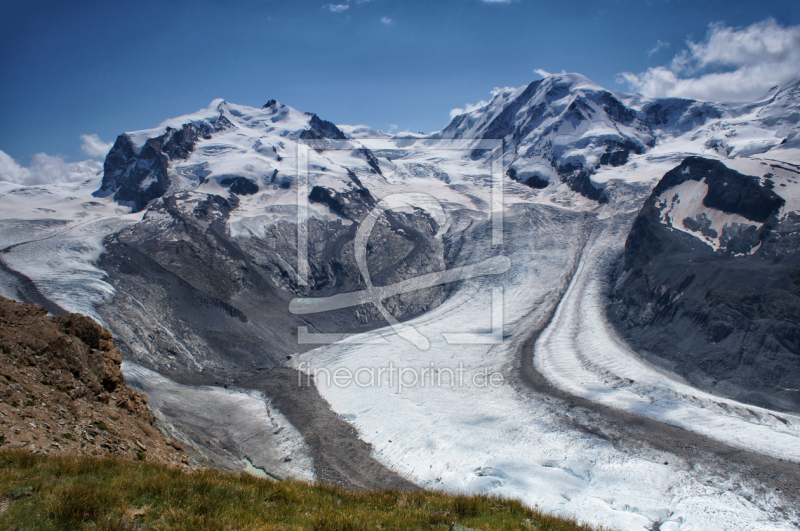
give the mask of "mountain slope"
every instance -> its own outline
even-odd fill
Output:
[[[154,428],[155,418],[147,405],[147,397],[129,389],[120,369],[122,359],[110,333],[87,317],[76,314],[48,316],[45,307],[22,304],[0,297],[0,414],[0,444],[5,448],[24,448],[35,453],[42,452],[46,454],[113,456],[151,461],[180,466],[189,465],[189,460],[180,446],[166,438]]]
[[[723,104],[677,98],[648,98],[611,92],[600,87],[579,74],[557,74],[520,88],[501,91],[484,107],[455,117],[439,134],[443,138],[502,138],[506,144],[506,166],[510,177],[534,188],[565,182],[574,190],[591,199],[602,202],[608,199],[604,191],[605,180],[600,175],[609,169],[628,165],[636,159],[639,166],[643,165],[636,155],[663,155],[669,153],[695,153],[727,158],[749,157],[754,155],[769,156],[790,161],[798,158],[797,127],[800,120],[800,82],[794,81],[774,90],[760,101],[744,104]]]
[[[66,311],[79,306],[109,326],[119,341],[129,382],[148,394],[171,434],[220,467],[307,478],[358,487],[418,485],[501,494],[630,529],[748,527],[786,529],[799,503],[794,492],[799,418],[707,394],[642,361],[608,324],[606,282],[619,262],[623,326],[669,336],[670,316],[646,321],[667,288],[680,291],[687,267],[697,267],[697,277],[679,298],[724,309],[738,304],[710,284],[737,268],[771,289],[787,278],[799,195],[791,146],[797,127],[795,84],[777,89],[758,102],[735,105],[677,99],[652,99],[607,91],[576,74],[563,74],[500,93],[485,107],[459,117],[433,138],[369,137],[369,129],[334,125],[272,101],[258,109],[215,100],[209,108],[165,122],[155,129],[121,134],[102,179],[71,186],[34,187],[0,186],[2,211],[20,217],[0,223],[0,259],[10,271],[8,292],[27,293],[25,279]],[[416,385],[397,389],[377,381],[339,386],[326,377],[337,370],[424,369],[424,376],[455,374],[460,362],[469,377],[502,375],[500,385]],[[750,374],[720,363],[719,381],[751,378],[758,398],[783,409],[784,393],[750,376],[778,372],[763,351]],[[730,337],[766,324],[760,299],[751,323],[733,321]],[[560,392],[532,386],[518,375],[523,362]],[[625,270],[625,243],[632,225],[642,234]],[[503,153],[490,153],[481,139],[503,140]],[[659,423],[688,438],[659,439]],[[573,407],[570,394],[607,409]],[[618,419],[649,417],[646,424],[620,427]],[[754,402],[755,398],[721,388],[717,391]],[[786,470],[779,479],[755,470]],[[702,376],[709,363],[694,364]],[[534,343],[531,358],[521,352]]]
[[[718,161],[689,156],[659,182],[637,216],[628,238],[608,314],[621,332],[642,350],[698,387],[745,402],[782,411],[800,412],[800,262],[800,205],[791,194],[786,199],[777,194],[796,185],[794,172],[776,169],[765,163],[745,165],[742,170],[762,170],[763,176],[749,176],[731,169]]]
[[[441,133],[442,138],[503,138],[508,145],[509,175],[513,178],[536,188],[543,187],[562,178],[570,187],[591,199],[604,201],[604,196],[589,180],[589,176],[603,166],[620,166],[625,164],[630,153],[642,154],[656,143],[651,128],[612,93],[603,89],[577,73],[552,76],[519,89],[500,92],[485,108],[455,117]]]

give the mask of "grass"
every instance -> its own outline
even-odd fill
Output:
[[[0,451],[0,507],[6,507],[0,518],[0,529],[35,530],[108,530],[145,529],[201,531],[206,530],[299,530],[330,531],[459,529],[504,530],[542,530],[565,531],[594,529],[568,520],[544,514],[525,507],[519,502],[484,496],[460,496],[424,491],[380,491],[356,492],[328,486],[318,486],[292,481],[277,482],[244,475],[239,476],[212,470],[203,470],[191,474],[153,464],[86,457],[59,457],[35,455],[19,450]]]

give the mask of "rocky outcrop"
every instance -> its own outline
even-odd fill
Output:
[[[547,179],[539,173],[534,171],[524,171],[518,172],[514,167],[509,167],[506,173],[509,178],[518,182],[522,183],[535,189],[542,189],[547,187],[550,183],[548,179]]]
[[[621,333],[652,361],[680,374],[698,387],[748,403],[786,411],[800,412],[800,302],[800,219],[794,212],[779,220],[776,215],[785,201],[756,178],[738,173],[717,161],[690,157],[662,178],[638,214],[626,241],[624,254],[615,275],[608,315]],[[740,215],[762,226],[734,224],[723,228],[717,252],[694,235],[670,227],[661,221],[657,198],[665,191],[690,179],[708,184],[704,206]],[[700,215],[682,220],[685,227],[711,233],[708,217]]]
[[[645,123],[654,129],[661,129],[672,128],[681,131],[687,131],[704,123],[709,119],[720,119],[724,114],[717,104],[680,98],[664,98],[644,104],[643,110]]]
[[[171,183],[169,168],[170,161],[178,159],[186,159],[192,151],[199,138],[210,138],[213,133],[227,128],[233,125],[221,114],[214,122],[186,123],[179,129],[167,128],[166,132],[157,137],[148,139],[138,151],[131,138],[125,134],[119,136],[108,154],[104,163],[104,174],[101,186],[95,195],[104,196],[113,194],[116,201],[130,204],[135,212],[143,210],[149,202],[165,194]]]
[[[704,206],[728,213],[740,215],[754,222],[765,223],[771,215],[777,214],[781,207],[785,204],[785,200],[778,195],[768,186],[762,186],[758,178],[742,174],[729,168],[719,161],[697,157],[686,157],[681,164],[664,175],[653,191],[651,199],[659,196],[663,192],[690,180],[704,182],[709,188],[703,200]]]
[[[310,202],[323,204],[341,219],[327,220],[312,218],[308,222],[308,278],[298,278],[296,224],[282,221],[268,227],[259,237],[232,237],[227,229],[227,218],[239,201],[236,195],[221,196],[211,195],[200,201],[185,202],[181,195],[162,198],[151,204],[142,222],[108,240],[99,265],[109,274],[117,289],[114,304],[101,307],[101,312],[126,349],[125,358],[160,371],[196,371],[204,367],[233,369],[275,367],[300,348],[297,338],[297,328],[311,326],[312,331],[331,333],[363,331],[386,325],[382,314],[371,304],[299,317],[287,311],[290,298],[296,296],[323,297],[367,288],[355,258],[354,240],[359,224],[377,203],[368,190],[354,184],[350,190],[337,192],[323,187],[312,187]],[[439,227],[424,211],[383,213],[371,232],[366,251],[367,263],[374,286],[385,285],[446,269],[444,243],[436,235]],[[398,319],[408,319],[441,304],[448,292],[448,286],[440,286],[394,296],[385,301],[385,306]],[[164,328],[173,331],[169,334],[146,332]],[[145,301],[148,311],[142,311],[140,302]]]
[[[227,186],[232,193],[238,195],[251,195],[257,193],[259,189],[258,185],[253,180],[238,176],[228,176],[220,179],[219,181],[222,186]]]
[[[50,317],[44,307],[24,304],[0,297],[0,439],[1,446],[26,448],[35,453],[109,455],[132,459],[144,459],[168,464],[186,466],[189,462],[179,445],[168,440],[154,428],[155,419],[147,405],[147,397],[127,387],[121,369],[122,359],[110,332],[88,317],[73,313]]]
[[[300,138],[309,140],[318,139],[346,140],[347,136],[333,123],[319,118],[316,114],[311,113],[311,117],[309,121],[309,125],[307,129],[303,130],[300,134]]]

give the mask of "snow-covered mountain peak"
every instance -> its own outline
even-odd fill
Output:
[[[579,74],[557,74],[531,83],[523,87],[498,92],[488,104],[478,109],[456,116],[441,133],[442,138],[466,137],[470,136],[487,138],[491,135],[502,135],[494,138],[501,138],[537,119],[557,118],[568,110],[593,114],[601,109],[585,108],[592,102],[599,103],[601,107],[619,104],[618,99],[613,94]],[[629,114],[618,115],[612,107],[607,108],[617,119],[628,120],[632,118]]]
[[[676,164],[689,154],[726,159],[757,156],[800,162],[800,138],[797,131],[800,120],[800,85],[794,81],[775,89],[762,100],[745,104],[725,104],[678,98],[650,98],[633,94],[622,94],[606,90],[580,74],[555,74],[517,89],[501,91],[485,106],[454,117],[439,135],[443,138],[488,138],[504,140],[508,173],[515,180],[535,188],[543,188],[562,182],[588,198],[602,202],[608,198],[603,189],[608,177],[621,175],[617,169],[631,166],[630,177],[644,174],[634,169],[666,156]]]
[[[574,192],[602,204],[614,197],[612,181],[653,182],[688,155],[725,159],[757,156],[788,161],[800,158],[798,83],[794,82],[775,89],[763,100],[746,104],[721,104],[677,98],[657,99],[609,91],[577,73],[555,74],[522,87],[497,90],[489,104],[453,118],[444,129],[426,138],[450,140],[504,139],[504,173],[539,196],[537,189],[546,189],[544,196]],[[397,153],[374,154],[362,149],[366,138],[422,138],[426,135],[402,133],[391,135],[366,126],[340,126],[270,99],[263,107],[251,107],[216,98],[207,108],[163,122],[157,128],[122,134],[106,159],[104,180],[97,196],[113,195],[116,200],[141,211],[151,199],[185,190],[222,194],[251,195],[267,189],[289,190],[296,172],[297,143],[323,139],[347,142],[348,155],[312,152],[309,169],[318,172],[324,187],[336,193],[345,193],[354,186],[378,191],[395,177],[422,174],[436,179],[451,172],[446,167],[452,162],[462,166],[458,171],[479,174],[489,171],[485,152],[477,151],[431,165],[425,160],[398,159]]]
[[[271,100],[261,108],[217,100],[199,111],[163,122],[157,128],[121,134],[105,161],[103,182],[31,187],[0,185],[3,251],[0,274],[2,293],[36,293],[69,311],[81,311],[109,324],[134,361],[175,374],[237,375],[309,362],[327,369],[364,367],[367,361],[425,367],[457,362],[510,375],[508,367],[531,366],[561,391],[680,427],[679,448],[691,431],[736,447],[798,462],[798,418],[761,410],[766,398],[800,411],[796,397],[797,303],[790,289],[800,289],[800,151],[798,144],[798,84],[780,87],[755,103],[722,104],[675,98],[656,99],[608,91],[577,74],[558,74],[515,89],[500,89],[489,104],[457,117],[438,134],[384,133],[366,126],[340,126]],[[574,406],[520,392],[515,381],[500,387],[413,386],[401,393],[379,386],[318,387],[335,414],[376,450],[372,454],[419,484],[513,496],[626,529],[760,527],[774,519],[736,482],[688,474],[685,462],[647,449],[621,453],[583,428],[610,429],[604,421],[561,434]],[[611,287],[618,293],[620,322],[642,330],[637,340],[655,339],[645,348],[666,361],[654,371],[609,327],[606,294]],[[395,285],[416,288],[386,298],[383,310],[431,339],[426,352],[384,326],[385,313],[368,299],[346,299],[361,293],[388,293]],[[452,278],[499,255],[509,258],[509,271],[416,290],[418,280]],[[663,376],[662,367],[689,367],[731,400],[715,397]],[[287,297],[353,301],[354,306],[298,316],[287,310]],[[459,432],[478,442],[472,449],[446,445],[431,451],[430,438]],[[476,148],[475,138],[504,139],[503,160]],[[409,198],[405,208],[382,212],[375,223],[361,223],[396,195]],[[363,333],[303,355],[306,344]],[[219,424],[211,418],[201,440],[218,440]],[[452,331],[467,332],[479,342],[454,345]],[[372,231],[362,252],[355,246],[362,226]],[[611,277],[627,235],[623,272]],[[497,212],[503,215],[502,246],[495,245]],[[746,407],[730,389],[744,381]],[[764,325],[744,319],[769,309]],[[245,456],[246,449],[229,447],[225,455]],[[606,500],[609,486],[629,486]],[[746,348],[753,363],[737,363]],[[439,203],[443,217],[424,207]],[[489,332],[503,343],[484,344]],[[675,328],[658,328],[674,317]]]
[[[550,76],[513,91],[505,91],[497,94],[489,104],[479,109],[455,117],[441,133],[442,138],[485,138],[504,139],[507,146],[507,163],[510,167],[510,176],[538,189],[563,180],[575,190],[592,199],[600,199],[603,194],[589,182],[588,177],[604,166],[616,167],[626,164],[630,153],[641,154],[655,144],[655,134],[643,120],[643,115],[628,107],[613,93],[601,87],[579,74],[560,74]]]
[[[253,193],[259,189],[259,184],[284,186],[283,179],[277,179],[279,173],[295,174],[296,170],[287,166],[296,158],[296,141],[327,138],[346,141],[347,136],[333,124],[312,113],[303,113],[273,100],[261,108],[234,104],[218,98],[205,109],[165,121],[156,128],[121,134],[106,158],[102,186],[97,192],[98,196],[113,195],[117,201],[130,205],[137,211],[143,209],[152,199],[182,190],[194,189],[212,180],[218,189],[229,188],[244,193]]]

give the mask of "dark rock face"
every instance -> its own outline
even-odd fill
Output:
[[[382,175],[378,160],[374,155],[369,149],[364,148],[356,151],[357,155],[364,158],[373,173],[380,174]]]
[[[551,182],[536,172],[518,172],[513,168],[510,167],[507,172],[508,177],[535,189],[542,189],[547,187]]]
[[[375,205],[375,201],[368,189],[361,187],[345,192],[338,192],[319,186],[314,186],[309,195],[309,200],[313,203],[321,203],[325,204],[335,213],[343,217],[352,221],[356,221],[362,219],[369,211]]]
[[[617,122],[625,124],[635,121],[636,115],[634,111],[627,107],[609,92],[604,92],[600,94],[600,100],[603,104],[603,108],[607,115]]]
[[[309,124],[309,129],[304,130],[300,135],[300,138],[305,139],[321,139],[346,140],[347,136],[331,122],[319,118],[316,114],[312,114]]]
[[[793,231],[789,231],[787,242],[779,241],[780,237],[774,235],[776,230],[781,230],[775,216],[786,202],[768,186],[762,186],[758,178],[741,174],[718,161],[695,157],[687,157],[680,165],[666,173],[643,206],[632,228],[631,236],[640,235],[646,219],[658,220],[660,216],[659,209],[666,205],[656,205],[656,198],[666,191],[689,180],[705,183],[709,188],[703,200],[704,206],[731,214],[735,214],[764,225],[759,230],[755,224],[734,224],[724,228],[720,241],[721,249],[729,253],[738,254],[749,253],[761,243],[765,244],[764,250],[772,249],[771,254],[789,252],[788,242],[792,240]],[[650,257],[648,246],[656,244],[637,237],[629,238],[626,244],[625,267],[629,269],[632,260],[638,257]],[[702,214],[695,219],[689,218],[679,221],[687,228],[715,238],[717,232],[710,228],[711,222]],[[782,222],[784,227],[791,222],[791,218]],[[641,246],[635,250],[628,246]]]
[[[125,135],[120,135],[109,153],[104,164],[104,177],[101,187],[95,194],[103,196],[114,192],[114,199],[120,202],[126,202],[133,203],[133,210],[137,212],[142,210],[151,200],[162,196],[169,187],[169,178],[167,173],[168,159],[161,151],[161,142],[157,139],[149,139],[139,153],[135,153],[134,148],[129,138]]]
[[[568,164],[558,169],[561,179],[573,190],[589,199],[597,201],[601,204],[606,203],[608,200],[601,188],[596,187],[592,181],[588,172],[577,166]]]
[[[734,254],[746,254],[759,245],[760,240],[758,228],[756,225],[734,223],[730,226],[727,226],[723,228],[720,240],[721,247]]]
[[[105,196],[113,193],[115,201],[132,204],[134,213],[143,210],[149,202],[164,195],[167,191],[171,182],[168,172],[170,160],[187,159],[199,138],[210,138],[213,133],[227,128],[233,125],[221,114],[213,123],[204,122],[200,124],[190,123],[184,125],[178,130],[170,128],[161,136],[147,140],[138,153],[130,138],[124,134],[119,136],[104,162],[104,174],[101,187],[94,195]]]
[[[695,157],[687,157],[680,165],[667,173],[653,191],[655,197],[664,191],[689,180],[704,181],[708,186],[708,192],[703,201],[704,206],[728,213],[737,214],[755,222],[765,223],[770,215],[776,214],[785,203],[783,199],[768,187],[762,186],[758,178],[744,175],[727,167],[719,161]]]
[[[672,127],[682,131],[687,131],[693,127],[704,123],[709,119],[717,119],[722,117],[722,112],[715,104],[679,98],[664,98],[646,105],[643,109],[645,117],[644,122],[653,128]]]
[[[608,315],[619,331],[650,360],[681,375],[698,387],[751,404],[792,412],[800,409],[800,338],[800,216],[790,215],[779,222],[774,215],[783,203],[782,199],[752,177],[739,174],[718,162],[691,157],[665,175],[641,210],[629,234],[620,266],[614,276]],[[736,224],[723,229],[720,251],[716,251],[696,238],[662,224],[655,199],[664,191],[688,179],[704,179],[710,185],[707,200],[711,205],[724,205],[728,212],[767,221],[759,230],[755,224]],[[699,215],[681,221],[692,230],[711,230],[707,217]],[[760,242],[761,246],[753,255],[735,255],[753,250]]]
[[[257,193],[259,189],[258,185],[250,179],[240,176],[231,176],[220,179],[220,185],[224,186],[228,186],[231,192],[237,195],[251,195]]]
[[[713,238],[718,238],[719,235],[716,230],[711,228],[712,222],[705,213],[700,213],[694,218],[686,217],[682,222],[686,228],[692,231],[699,232],[705,236]]]
[[[629,156],[631,152],[638,154],[644,153],[644,147],[636,143],[629,140],[624,140],[620,142],[606,141],[606,151],[600,158],[600,165],[609,165],[613,167],[617,167],[626,164]]]

